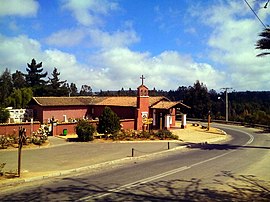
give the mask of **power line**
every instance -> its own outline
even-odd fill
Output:
[[[263,8],[265,8],[266,9],[270,0],[268,0]]]
[[[248,0],[244,0],[245,2],[256,17],[262,25],[263,25],[266,29],[267,27],[262,21],[253,9],[247,1]],[[268,6],[269,1],[265,4],[264,8],[267,8],[267,4]]]

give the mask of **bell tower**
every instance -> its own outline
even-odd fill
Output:
[[[145,77],[143,75],[139,78],[142,80],[142,84],[137,88],[137,107],[136,124],[136,129],[139,130],[143,130],[143,119],[149,117],[149,101],[148,88],[144,85],[144,81]]]

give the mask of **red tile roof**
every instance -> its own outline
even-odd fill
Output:
[[[156,109],[169,109],[174,107],[178,105],[180,105],[184,106],[188,108],[190,108],[190,107],[180,102],[165,101],[161,101],[155,104],[156,105],[151,106],[151,108]]]
[[[118,96],[120,97],[105,97],[107,98],[97,103],[96,104],[96,105],[113,106],[123,106],[136,107],[137,105],[137,101],[136,97]]]
[[[87,105],[91,105],[96,103],[103,99],[106,99],[103,97],[96,97],[89,96],[85,97],[33,97],[34,102],[41,106],[70,106]]]
[[[32,102],[33,104],[33,102],[41,106],[75,106],[94,105],[113,106],[137,107],[137,97],[120,96],[118,97],[107,97],[87,96],[80,96],[76,97],[33,97]],[[150,106],[151,106],[157,103],[162,100],[168,100],[167,98],[160,96],[156,96],[158,97],[149,97],[149,102]]]

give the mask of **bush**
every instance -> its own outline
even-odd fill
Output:
[[[168,130],[160,130],[155,134],[160,140],[169,139],[178,139],[178,136],[171,134],[173,133]]]
[[[6,149],[9,145],[10,144],[8,138],[6,136],[2,135],[0,135],[0,148],[2,149]]]
[[[112,138],[114,141],[119,140],[126,140],[126,135],[125,131],[118,131],[112,134]]]
[[[33,144],[37,145],[41,145],[46,142],[47,138],[47,136],[45,135],[33,135],[33,136],[29,138],[25,138],[24,142],[22,143],[25,145],[26,145],[32,142]]]
[[[8,110],[3,108],[0,108],[0,123],[6,123],[10,116],[10,114]]]
[[[76,132],[78,136],[79,141],[80,141],[84,142],[93,141],[94,137],[95,127],[88,122],[89,121],[83,120],[79,120],[76,127]]]
[[[113,112],[110,107],[105,107],[105,108],[100,117],[99,116],[99,121],[98,125],[97,130],[98,133],[109,134],[113,134],[120,130],[121,129],[120,120],[116,113]]]
[[[140,134],[141,138],[145,139],[149,139],[151,135],[151,133],[147,131],[142,131]]]

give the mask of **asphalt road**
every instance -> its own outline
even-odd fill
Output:
[[[37,182],[7,195],[0,196],[0,201],[225,201],[270,201],[270,162],[269,158],[270,150],[270,137],[269,133],[260,133],[255,130],[240,127],[217,125],[234,138],[224,144],[206,144],[194,145],[190,148],[173,151],[164,155],[146,160],[134,158],[134,161],[109,168],[104,168],[104,171],[89,173],[83,175],[54,179],[50,179],[45,182]]]

